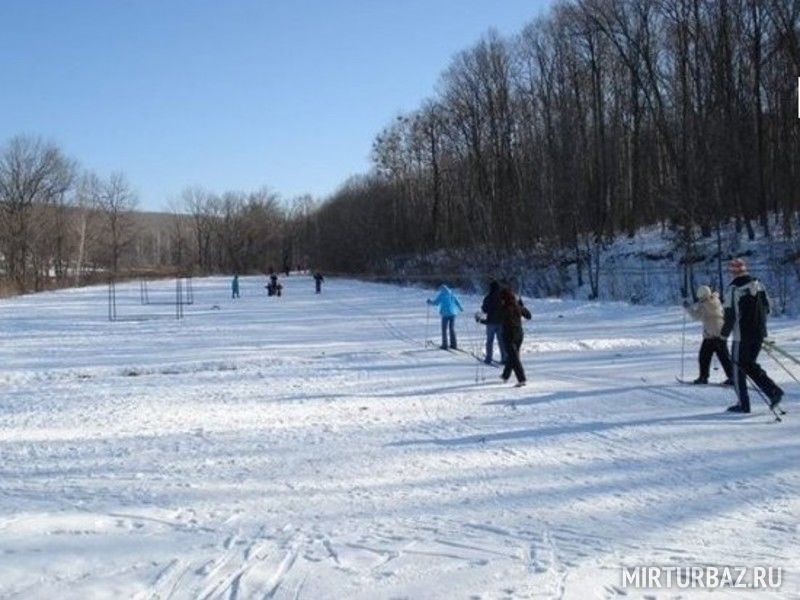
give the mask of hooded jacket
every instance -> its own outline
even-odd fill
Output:
[[[733,341],[760,342],[767,337],[766,319],[770,312],[770,303],[765,289],[759,280],[745,273],[734,279],[728,287],[725,293],[724,310],[724,323],[721,334],[724,338],[733,333]]]
[[[463,308],[455,294],[445,285],[441,285],[437,296],[432,300],[427,301],[431,304],[439,306],[439,312],[442,317],[452,317],[463,311]]]
[[[708,297],[693,304],[687,307],[687,311],[694,320],[701,321],[703,325],[703,335],[704,339],[716,339],[720,337],[724,322],[723,308],[718,294],[714,291]]]
[[[517,339],[522,340],[523,335],[522,318],[529,320],[533,317],[530,312],[524,305],[521,299],[515,299],[515,304],[510,306],[501,304],[503,333],[504,338],[511,340]]]

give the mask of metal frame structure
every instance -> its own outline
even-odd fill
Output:
[[[194,304],[194,300],[192,280],[192,276],[176,277],[176,300],[150,300],[149,293],[148,280],[144,279],[139,279],[140,291],[140,301],[141,305],[172,305],[179,302],[185,305],[190,305]],[[183,289],[180,293],[178,290],[178,285]]]
[[[184,306],[194,304],[194,299],[191,275],[184,277],[178,276],[175,280],[175,293],[174,300],[150,300],[147,281],[140,280],[140,305],[152,305],[175,306],[174,319],[184,319]],[[168,318],[172,318],[173,314],[142,314],[122,315],[118,314],[117,305],[117,282],[112,276],[108,283],[108,318],[110,322],[123,321],[141,321]]]

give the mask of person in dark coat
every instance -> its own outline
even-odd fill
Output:
[[[522,324],[522,318],[531,319],[531,313],[524,305],[521,299],[517,299],[514,293],[508,288],[503,288],[500,293],[500,300],[502,320],[502,339],[505,347],[506,361],[501,378],[507,382],[513,369],[517,382],[516,387],[523,387],[526,383],[526,376],[520,358],[520,351],[524,335]]]
[[[232,299],[240,298],[240,293],[239,278],[238,274],[235,274],[232,281],[231,285],[232,293]]]
[[[501,358],[501,362],[506,363],[506,354],[502,339],[502,316],[500,295],[501,289],[498,281],[492,280],[489,286],[489,293],[484,297],[481,308],[484,318],[480,314],[475,316],[477,321],[486,325],[486,337],[484,362],[487,364],[492,364],[493,354],[494,340],[496,336]]]
[[[268,296],[276,296],[280,297],[282,294],[282,285],[278,281],[278,276],[273,272],[270,276],[268,285],[266,287],[268,292]]]
[[[321,286],[324,280],[324,278],[322,274],[318,272],[317,271],[314,275],[316,293],[319,294],[321,293]]]
[[[721,334],[724,339],[733,333],[732,352],[732,360],[735,368],[734,381],[739,403],[728,408],[729,412],[750,413],[750,406],[747,385],[747,377],[769,398],[771,407],[776,407],[782,400],[784,392],[767,374],[756,361],[767,333],[766,323],[770,310],[770,305],[766,290],[760,281],[748,274],[746,262],[738,257],[730,262],[729,267],[733,280],[725,292],[724,311],[725,319]]]

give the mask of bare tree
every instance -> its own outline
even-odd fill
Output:
[[[606,243],[621,231],[630,236],[643,225],[660,224],[663,231],[674,230],[687,266],[694,260],[695,228],[706,238],[732,218],[752,239],[757,221],[765,236],[774,235],[768,218],[781,219],[785,236],[796,228],[800,197],[800,120],[796,119],[800,0],[564,0],[514,38],[504,39],[492,32],[456,56],[445,70],[435,95],[425,100],[419,110],[396,117],[376,139],[373,148],[375,173],[343,186],[315,213],[319,266],[328,262],[344,269],[366,268],[364,259],[327,246],[370,230],[371,241],[357,246],[370,253],[372,266],[407,253],[495,248],[499,257],[518,247],[548,249],[552,258],[573,253],[580,282],[588,265],[593,296],[599,291],[600,255]],[[373,218],[377,207],[385,213],[382,219]]]
[[[74,284],[79,286],[84,270],[84,266],[87,254],[87,250],[91,237],[92,226],[96,220],[97,210],[99,206],[102,186],[100,181],[96,174],[87,171],[78,180],[73,201],[74,210],[73,214],[72,225],[77,239],[76,244],[74,272]]]
[[[118,276],[120,264],[126,250],[131,247],[134,240],[134,223],[132,214],[138,203],[137,198],[123,174],[118,172],[113,174],[101,184],[101,189],[98,199],[98,207],[105,221],[105,235],[104,246],[106,261],[114,277]]]
[[[39,138],[20,136],[12,139],[0,153],[0,228],[0,241],[5,262],[7,275],[23,292],[26,288],[31,267],[30,262],[34,207],[51,204],[60,199],[66,194],[73,182],[75,167],[73,162],[66,158],[58,147]]]

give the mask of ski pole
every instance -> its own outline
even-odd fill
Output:
[[[425,335],[424,347],[428,347],[427,346],[429,342],[430,318],[430,304],[427,304],[426,328]]]
[[[480,348],[481,331],[485,337],[485,328],[481,329],[480,324],[476,322],[476,327],[478,331],[478,338],[479,342],[478,343]],[[482,378],[485,382],[486,374],[486,364],[485,361],[482,365]],[[484,356],[484,362],[488,357],[489,356]]]
[[[738,364],[740,363],[734,362],[739,372],[745,376],[745,385],[747,386],[749,381],[753,386],[748,386],[751,390],[755,390],[768,408],[773,414],[777,422],[782,422],[781,416],[787,413],[779,407],[774,407],[763,391],[756,384]]]
[[[469,343],[469,353],[476,359],[475,372],[475,381],[477,384],[480,380],[480,366],[479,358],[476,347],[476,341],[474,336],[470,329],[469,325],[466,322],[462,328],[462,334]]]
[[[771,350],[770,346],[765,345],[764,349],[767,355],[780,367],[797,383],[800,384],[800,380],[792,373],[790,369],[775,356]]]
[[[465,337],[469,339],[469,343],[470,353],[475,357],[475,346],[473,337],[469,333],[469,326],[465,323],[463,330]],[[475,383],[477,384],[479,381],[479,371],[480,365],[476,363],[475,368]]]
[[[474,330],[474,335],[473,352],[476,357],[479,361],[476,367],[480,373],[480,377],[481,381],[485,381],[485,364],[480,358],[480,330],[479,323],[475,322],[473,326]]]
[[[800,360],[797,359],[785,350],[781,348],[771,341],[764,341],[763,347],[768,350],[773,350],[777,352],[789,360],[796,364],[800,365]]]
[[[686,311],[684,308],[683,313],[682,340],[681,349],[681,379],[684,379],[685,363],[685,350],[686,328]]]

